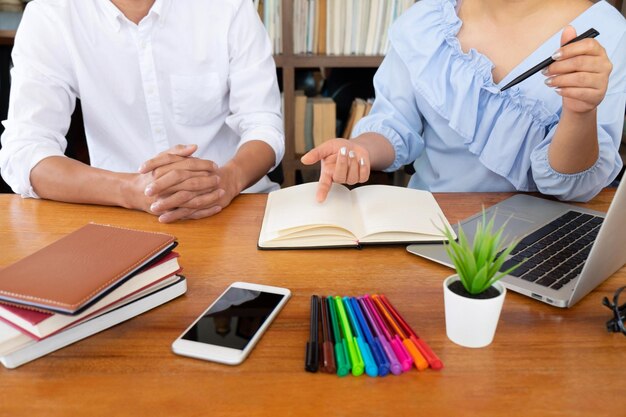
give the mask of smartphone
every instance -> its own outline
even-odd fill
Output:
[[[241,282],[235,282],[228,287],[183,333],[173,342],[172,347],[173,352],[180,355],[232,365],[240,364],[248,355],[273,320],[291,296],[291,292],[284,288]]]

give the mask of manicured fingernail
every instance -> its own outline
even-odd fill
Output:
[[[137,171],[138,172],[142,172],[144,170],[145,164],[141,164]]]
[[[552,54],[551,58],[556,61],[557,60],[559,60],[562,56],[562,52],[559,50],[556,51],[556,52]]]
[[[543,69],[542,68],[541,73],[546,76],[549,74],[549,68],[547,67]]]
[[[340,154],[343,156],[345,156],[347,152],[347,148],[346,147],[342,147],[341,149],[340,147]]]
[[[147,186],[144,192],[145,195],[147,196],[151,196],[153,193],[153,189],[152,185],[148,185],[150,186]]]
[[[354,158],[355,156],[355,155],[354,151],[350,150],[348,154],[349,158]]]
[[[555,88],[554,87],[554,91],[558,94],[561,94],[561,88],[557,88],[559,87]]]
[[[549,86],[553,85],[552,84],[552,80],[554,80],[550,77],[544,80],[544,83]]]
[[[159,206],[160,205],[156,202],[154,203],[152,203],[150,207],[150,210],[154,212],[154,211],[158,210]]]
[[[364,166],[365,165],[364,160],[363,158],[360,158],[359,163],[360,166]]]

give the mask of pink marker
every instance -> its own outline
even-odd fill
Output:
[[[387,326],[374,305],[374,304],[370,297],[366,294],[364,297],[365,301],[368,305],[379,327],[382,329],[384,334],[394,351],[402,367],[403,371],[407,371],[412,368],[413,360],[398,336],[393,337]]]
[[[403,369],[393,349],[378,326],[376,320],[370,310],[370,307],[364,297],[358,297],[358,300],[375,334],[375,340],[379,341],[385,354],[389,360],[391,372],[395,375],[398,375],[402,373]]]

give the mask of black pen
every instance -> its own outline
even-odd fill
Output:
[[[306,355],[305,370],[309,372],[317,372],[319,364],[318,323],[318,305],[319,303],[317,295],[311,296],[310,317],[310,333],[309,340],[306,345]]]
[[[500,91],[503,91],[523,81],[527,78],[540,71],[556,61],[550,57],[533,67],[516,78],[503,87]],[[573,43],[586,38],[593,38],[599,35],[599,32],[592,28],[571,40],[565,43],[563,46]]]

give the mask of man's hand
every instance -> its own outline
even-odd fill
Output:
[[[217,165],[212,161],[195,158],[191,156],[197,149],[196,145],[178,145],[143,163],[139,170],[140,174],[139,183],[145,183],[144,194],[150,203],[147,211],[159,215],[159,221],[167,223],[182,219],[197,219],[213,215],[221,211],[222,206],[219,201],[226,193],[220,185],[221,179]]]

